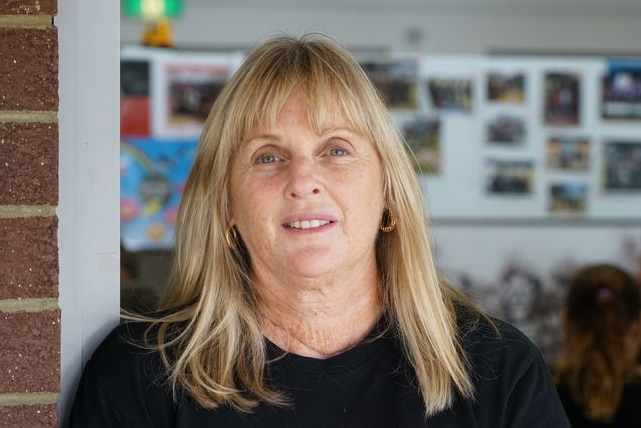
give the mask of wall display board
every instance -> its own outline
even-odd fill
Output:
[[[575,219],[617,221],[636,220],[641,207],[641,61],[630,59],[615,60],[589,57],[492,57],[485,56],[409,55],[388,53],[355,53],[364,70],[380,91],[417,160],[417,169],[432,218],[479,221],[501,219],[532,220]],[[240,52],[180,52],[137,47],[123,48],[123,134],[161,139],[197,139],[208,111],[222,86],[242,62],[244,54]]]
[[[364,67],[387,101],[394,118],[416,156],[421,181],[431,214],[436,219],[455,219],[479,221],[500,219],[543,220],[574,218],[589,220],[636,220],[641,209],[641,63],[630,60],[615,61],[597,58],[497,57],[444,56],[406,57],[389,55],[385,58],[363,60]]]

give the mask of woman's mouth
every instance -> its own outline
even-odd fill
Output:
[[[332,223],[328,220],[324,220],[315,219],[311,220],[302,220],[284,224],[285,227],[295,229],[308,229],[320,227]]]

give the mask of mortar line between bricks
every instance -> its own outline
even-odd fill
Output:
[[[0,15],[0,27],[9,28],[20,28],[43,29],[54,28],[52,15]]]
[[[58,400],[58,393],[46,392],[38,392],[34,393],[4,393],[0,394],[0,406],[36,405],[41,405],[56,404]]]
[[[55,311],[60,309],[57,298],[29,298],[27,299],[4,299],[0,300],[0,313],[5,313],[20,312],[22,311],[29,312]]]
[[[9,110],[5,111],[0,111],[0,122],[31,123],[58,123],[57,111],[41,110],[30,110],[24,111]]]
[[[31,206],[19,205],[0,205],[0,219],[13,218],[45,217],[51,217],[55,215],[55,207],[46,205],[42,206],[36,205]]]

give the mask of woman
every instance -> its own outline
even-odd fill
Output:
[[[571,282],[564,309],[565,341],[564,354],[555,370],[555,377],[563,404],[574,427],[641,427],[641,377],[638,370],[637,361],[641,339],[641,292],[638,284],[632,276],[618,267],[607,264],[598,264],[585,267],[578,272]]]
[[[175,260],[167,289],[153,318],[121,325],[102,344],[86,367],[72,412],[72,426],[183,427],[520,427],[569,427],[550,376],[535,346],[517,331],[501,322],[491,323],[438,277],[429,245],[422,195],[404,146],[384,104],[353,57],[326,37],[309,35],[300,39],[281,37],[269,41],[250,54],[217,99],[204,127],[199,149],[183,195],[177,226]]]

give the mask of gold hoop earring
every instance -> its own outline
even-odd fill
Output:
[[[390,209],[386,209],[383,213],[383,216],[381,224],[379,227],[380,230],[385,233],[390,233],[395,229],[396,225],[396,217],[394,213]]]
[[[238,234],[235,226],[232,226],[228,228],[227,229],[224,236],[226,245],[228,248],[233,249],[236,247],[238,240]]]

